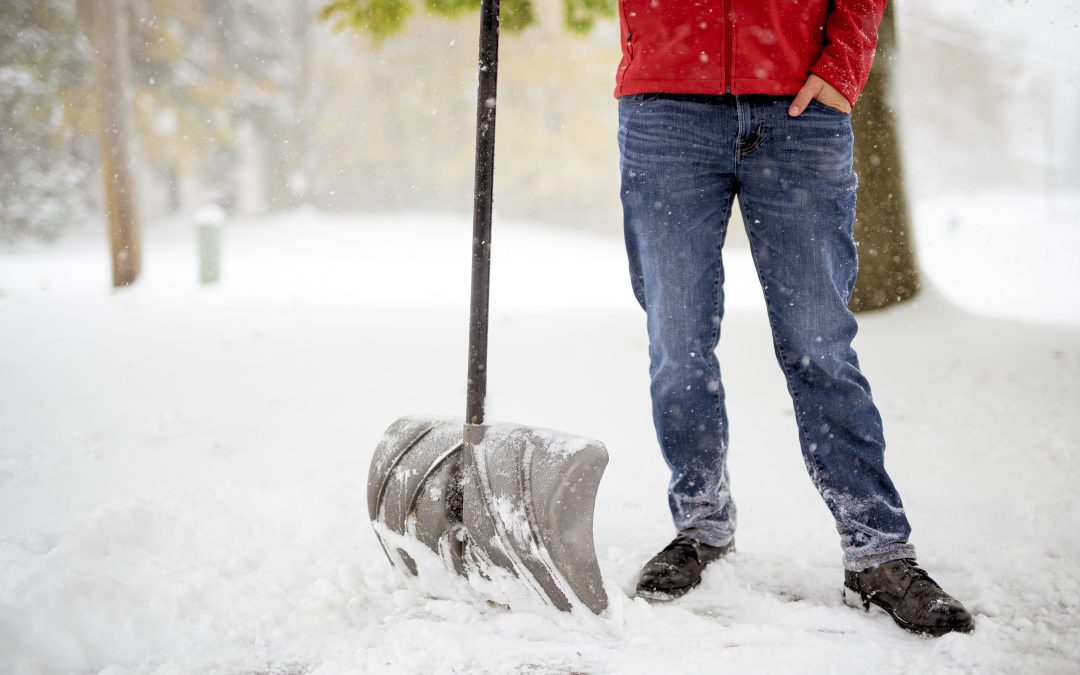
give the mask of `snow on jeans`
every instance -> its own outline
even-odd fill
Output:
[[[653,415],[659,443],[672,473],[668,498],[678,532],[710,545],[724,545],[735,535],[736,509],[730,494],[726,462],[728,431],[724,393],[716,353],[722,321],[724,272],[721,253],[734,196],[738,197],[766,302],[777,359],[785,376],[794,405],[803,457],[813,482],[836,520],[847,569],[856,570],[915,554],[908,541],[910,528],[898,493],[883,465],[884,443],[881,420],[851,344],[858,327],[847,306],[856,277],[857,261],[853,233],[857,181],[852,166],[853,142],[849,117],[814,101],[798,119],[786,115],[791,97],[637,94],[619,98],[619,134],[625,235],[633,289],[647,316]]]

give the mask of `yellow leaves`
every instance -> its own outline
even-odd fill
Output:
[[[415,10],[412,0],[332,0],[321,9],[320,16],[321,20],[331,20],[336,30],[350,29],[369,34],[379,44],[388,37],[404,30],[406,23]],[[562,0],[564,11],[564,26],[573,33],[584,33],[589,31],[597,18],[614,16],[615,0]],[[543,0],[500,0],[500,29],[506,32],[516,33],[536,24],[538,18],[533,4]],[[424,0],[424,5],[434,15],[452,19],[477,10],[481,0]]]
[[[335,0],[323,7],[319,15],[322,20],[332,20],[335,30],[351,29],[370,34],[378,42],[402,30],[407,20],[414,10],[411,0]]]

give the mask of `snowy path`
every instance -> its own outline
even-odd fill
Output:
[[[363,491],[369,456],[384,427],[402,413],[456,414],[463,394],[465,257],[458,243],[464,224],[382,219],[362,227],[302,213],[277,223],[247,223],[227,232],[225,282],[220,289],[194,288],[189,233],[165,228],[149,233],[146,283],[120,294],[104,291],[104,254],[97,241],[0,256],[0,673],[260,673],[449,672],[736,673],[1078,672],[1080,623],[1080,329],[986,319],[960,312],[931,291],[911,306],[865,318],[857,347],[884,414],[891,470],[905,497],[923,564],[978,615],[977,633],[927,641],[903,634],[881,615],[868,617],[841,605],[839,553],[831,521],[804,473],[782,377],[776,367],[745,250],[729,254],[731,309],[721,349],[732,420],[732,476],[741,516],[738,554],[709,568],[700,590],[666,607],[618,598],[608,622],[553,614],[510,613],[458,599],[429,599],[394,576],[368,525]],[[626,292],[618,240],[509,227],[496,238],[496,270],[490,383],[492,417],[572,431],[604,440],[612,455],[598,498],[595,530],[601,566],[612,587],[631,590],[638,566],[671,536],[664,495],[666,479],[649,422],[643,321]],[[561,261],[549,287],[536,283],[551,258]]]

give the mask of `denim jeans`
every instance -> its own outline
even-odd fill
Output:
[[[814,101],[797,119],[786,114],[792,97],[643,95],[622,96],[618,106],[625,235],[633,290],[647,317],[653,416],[660,447],[672,473],[668,500],[678,532],[715,547],[730,542],[736,529],[736,509],[730,493],[727,467],[728,433],[724,391],[716,354],[724,310],[722,249],[734,196],[738,197],[766,303],[776,355],[793,401],[803,459],[813,482],[836,520],[847,569],[856,570],[915,554],[908,540],[910,528],[898,493],[883,465],[884,443],[881,419],[851,344],[858,327],[847,305],[856,278],[857,258],[853,235],[857,179],[852,168],[853,141],[849,117]]]

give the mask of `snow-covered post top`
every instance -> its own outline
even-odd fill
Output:
[[[225,218],[225,214],[222,208],[215,204],[211,204],[200,208],[193,214],[198,236],[199,279],[202,284],[216,283],[220,277],[220,268],[222,241],[221,233]]]

